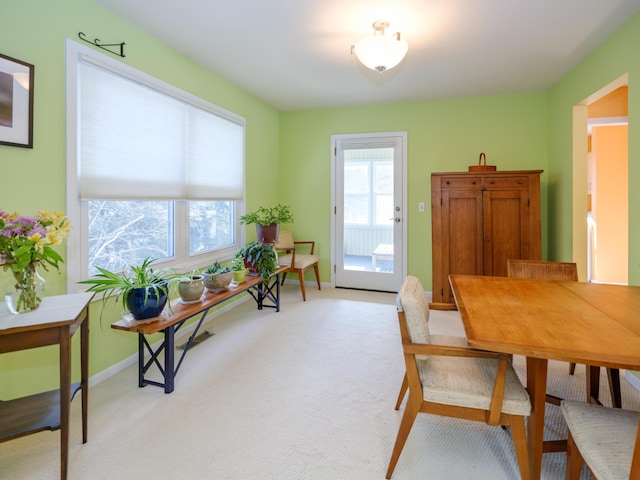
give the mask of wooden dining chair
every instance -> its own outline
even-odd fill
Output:
[[[530,414],[531,406],[529,397],[506,355],[474,349],[466,346],[439,345],[434,343],[427,327],[428,303],[422,285],[416,277],[409,276],[404,280],[397,298],[397,312],[404,355],[409,394],[385,478],[390,479],[418,413],[425,413],[484,422],[490,425],[501,425],[510,427],[521,476],[525,480],[530,478],[529,463],[525,429],[525,417]]]
[[[515,278],[524,278],[544,280],[569,281],[578,281],[577,263],[521,259],[508,259],[507,264],[507,276]],[[607,374],[612,400],[612,406],[621,408],[621,393],[619,369],[615,369],[607,368]],[[587,400],[591,401],[589,385],[591,381],[599,383],[600,367],[596,366],[587,366],[587,374],[588,380],[587,387]],[[547,394],[547,401],[559,405],[561,399]],[[575,369],[575,363],[570,363],[569,368],[569,373],[573,376]]]
[[[571,401],[562,401],[561,410],[569,429],[567,448],[567,480],[576,480],[580,478],[583,463],[586,463],[593,476],[598,480],[640,480],[640,412],[611,408],[597,405]]]
[[[298,275],[303,301],[306,301],[306,293],[304,281],[304,272],[312,268],[314,269],[318,290],[321,290],[320,276],[318,267],[319,257],[314,254],[315,248],[315,241],[295,241],[291,232],[287,231],[280,231],[276,247],[278,253],[278,261],[280,265],[288,267],[282,274],[282,279],[281,284],[284,284],[286,277],[288,273],[295,273]],[[307,250],[300,252],[296,250],[302,246]],[[284,251],[284,255],[279,253]]]

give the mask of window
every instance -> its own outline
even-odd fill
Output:
[[[393,205],[393,148],[377,148],[375,149],[361,149],[345,150],[344,155],[344,184],[345,194],[344,217],[345,224],[368,226],[379,226],[392,225],[394,216]]]
[[[92,50],[68,40],[67,49],[68,213],[75,228],[68,242],[69,253],[68,258],[69,291],[77,290],[75,283],[97,272],[96,266],[116,271],[139,263],[146,257],[157,259],[157,265],[188,269],[209,264],[216,259],[229,259],[240,247],[239,217],[244,194],[244,119]]]

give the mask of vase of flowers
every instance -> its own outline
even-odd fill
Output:
[[[21,216],[16,213],[8,213],[0,209],[0,266],[6,271],[11,271],[15,281],[14,290],[5,294],[5,302],[10,311],[16,314],[37,309],[42,299],[45,285],[44,280],[38,273],[38,267],[47,270],[50,265],[59,271],[59,264],[63,262],[62,257],[53,249],[52,245],[60,244],[67,236],[71,230],[70,222],[66,216],[58,212],[41,211],[35,216]]]
[[[40,304],[44,294],[45,285],[45,281],[39,274],[37,270],[37,261],[28,265],[22,270],[13,273],[16,281],[15,290],[5,294],[5,302],[10,312],[16,314],[37,309]]]

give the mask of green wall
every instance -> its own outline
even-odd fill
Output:
[[[103,43],[126,42],[125,51],[126,58],[112,57],[246,118],[247,208],[254,208],[263,202],[274,203],[278,197],[279,117],[275,109],[207,70],[90,0],[28,0],[4,2],[1,10],[0,53],[35,65],[34,149],[25,149],[0,145],[0,160],[3,180],[0,192],[0,208],[25,214],[33,214],[42,209],[66,211],[65,108],[65,41],[70,38],[87,47],[78,37],[78,32],[83,31],[89,39],[100,38]],[[0,355],[0,401],[49,388],[57,388],[57,347],[46,348]],[[100,302],[95,302],[92,309],[90,361],[90,374],[94,375],[137,351],[137,336],[109,329],[109,324],[117,319],[117,308],[108,308],[100,322]],[[45,275],[48,295],[60,294],[66,291],[65,267],[59,275],[53,271]],[[8,290],[12,285],[10,273],[0,271],[0,292]],[[77,355],[78,338],[74,338],[74,355]],[[64,246],[59,252],[66,258]],[[74,371],[74,381],[80,374]]]
[[[30,215],[41,209],[65,211],[65,39],[76,39],[79,31],[107,42],[125,42],[126,63],[247,118],[247,209],[282,201],[293,205],[297,220],[291,227],[296,236],[315,239],[321,259],[321,276],[324,282],[330,281],[331,168],[330,135],[341,134],[408,131],[408,273],[419,276],[428,290],[431,286],[431,212],[418,213],[417,202],[430,203],[430,173],[434,171],[460,171],[477,162],[480,152],[486,152],[489,164],[497,165],[499,170],[544,169],[542,188],[543,258],[560,260],[571,258],[572,106],[624,73],[629,72],[629,187],[638,176],[639,130],[632,120],[640,114],[640,95],[636,94],[640,72],[640,59],[634,46],[640,45],[640,13],[634,17],[550,90],[522,94],[280,113],[89,0],[32,0],[10,3],[2,8],[3,27],[0,31],[0,53],[36,65],[34,149],[0,146],[3,184],[0,190],[0,208]],[[47,348],[33,351],[0,355],[0,401],[57,386],[57,349]],[[98,302],[91,311],[91,376],[109,367],[137,351],[135,335],[111,330],[108,326],[117,316],[116,308],[106,310],[101,323]],[[640,191],[630,187],[630,246],[639,240],[640,228],[632,221],[640,203]],[[64,293],[66,280],[64,267],[61,275],[47,274],[47,294]],[[640,284],[640,253],[630,250],[630,283]],[[0,272],[0,288],[11,284],[9,273]]]
[[[560,81],[549,90],[549,177],[549,223],[549,256],[555,259],[571,261],[573,252],[572,218],[573,198],[572,178],[573,152],[572,134],[573,120],[573,107],[628,72],[629,168],[629,284],[640,285],[640,251],[634,248],[640,241],[640,227],[635,221],[640,210],[640,191],[636,183],[640,173],[640,124],[637,120],[640,116],[640,58],[637,47],[640,43],[640,14],[636,14],[624,25]]]
[[[408,273],[419,277],[427,290],[431,290],[431,217],[429,208],[423,213],[418,213],[418,202],[430,205],[430,173],[441,171],[466,171],[469,165],[477,164],[480,152],[486,152],[488,164],[496,165],[499,170],[547,169],[547,92],[536,92],[525,94],[470,98],[360,107],[290,112],[280,113],[280,142],[281,200],[295,206],[297,217],[292,229],[299,238],[314,239],[319,243],[321,278],[327,283],[331,276],[330,228],[332,220],[331,189],[331,135],[361,133],[407,131],[408,223]],[[545,220],[546,174],[542,174],[543,238],[546,238]]]

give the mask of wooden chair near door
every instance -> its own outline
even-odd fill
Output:
[[[524,278],[545,280],[568,281],[578,281],[577,267],[576,263],[566,262],[557,262],[537,260],[515,259],[509,259],[507,262],[507,276],[515,278]],[[618,369],[607,368],[607,373],[613,406],[621,409],[621,398],[620,375]],[[590,386],[592,382],[599,386],[600,367],[596,366],[587,366],[586,376],[587,374],[587,400],[591,402],[590,393]],[[547,401],[559,405],[561,400],[548,394]],[[571,363],[569,367],[569,373],[573,375],[575,368],[575,363]]]
[[[306,301],[306,293],[304,281],[304,272],[312,268],[314,269],[318,290],[321,290],[321,286],[318,263],[319,257],[314,254],[315,248],[315,241],[295,241],[291,232],[287,231],[280,231],[275,249],[279,252],[278,263],[282,266],[288,267],[286,271],[282,273],[282,283],[283,285],[288,273],[295,273],[298,275],[303,301]],[[298,252],[297,248],[305,248],[307,250]],[[279,253],[284,252],[284,254]]]
[[[478,421],[494,426],[501,425],[510,427],[521,476],[525,480],[530,478],[529,460],[525,428],[525,417],[529,415],[531,408],[529,396],[521,383],[506,354],[478,350],[469,347],[435,344],[429,332],[427,321],[429,304],[420,281],[415,277],[408,276],[404,281],[398,294],[397,309],[409,393],[385,478],[391,478],[418,413],[428,413],[443,416]]]

